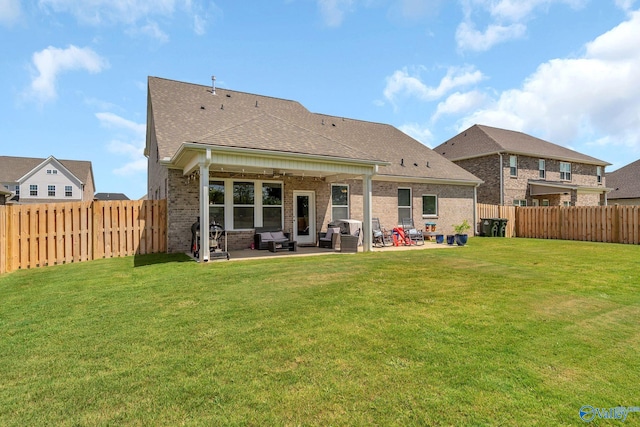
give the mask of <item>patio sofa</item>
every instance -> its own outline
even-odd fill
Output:
[[[274,242],[278,244],[286,243],[291,241],[290,237],[290,233],[284,233],[281,229],[265,228],[256,228],[254,236],[254,245],[255,249],[264,250],[269,249],[269,242]]]

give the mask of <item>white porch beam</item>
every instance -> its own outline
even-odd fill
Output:
[[[366,252],[372,251],[372,233],[371,229],[372,207],[372,175],[363,175],[363,228],[362,232],[364,233],[363,238],[363,251]]]
[[[209,249],[209,174],[209,166],[211,162],[211,150],[207,148],[206,152],[199,155],[200,189],[200,244],[199,257],[201,262],[208,262],[210,254]]]

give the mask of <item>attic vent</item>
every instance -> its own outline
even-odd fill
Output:
[[[401,159],[401,164],[400,162],[401,166],[404,166],[404,159]]]
[[[200,109],[203,110],[205,110],[205,106],[201,105]]]
[[[256,99],[255,107],[258,108],[258,102]]]
[[[324,125],[325,123],[324,124],[324,119],[322,119],[321,124]]]
[[[225,105],[221,104],[221,110],[224,110],[224,106]]]
[[[226,97],[229,98],[231,97],[231,94],[226,94]]]
[[[332,126],[334,127],[337,125],[334,123],[332,123]]]
[[[418,165],[418,164],[414,162],[414,166],[417,167]]]
[[[427,169],[428,168],[430,168],[430,165],[428,161],[426,164]]]

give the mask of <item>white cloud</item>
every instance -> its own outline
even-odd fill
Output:
[[[486,51],[490,49],[495,45],[506,41],[523,37],[526,31],[526,26],[518,23],[512,24],[506,26],[493,24],[488,26],[484,32],[477,31],[471,22],[463,22],[458,27],[456,31],[456,41],[458,46],[466,50],[479,51]]]
[[[21,11],[20,0],[0,0],[0,24],[7,26],[9,26],[16,22],[21,16]]]
[[[480,91],[476,90],[464,93],[456,92],[447,97],[445,101],[439,103],[437,107],[436,112],[431,119],[433,123],[441,116],[447,114],[460,114],[474,109],[479,107],[485,103],[487,99],[486,95]]]
[[[430,148],[433,148],[432,144],[433,140],[433,135],[431,131],[426,127],[420,125],[416,123],[411,123],[400,126],[399,129],[406,134],[419,141]]]
[[[144,153],[146,128],[145,123],[138,123],[131,121],[109,112],[104,112],[95,114],[102,126],[115,131],[116,135],[107,145],[108,151],[112,153],[126,157],[129,160],[122,166],[113,170],[113,174],[126,176],[146,171],[147,163]]]
[[[172,17],[177,11],[181,11],[191,16],[194,23],[194,31],[201,36],[206,30],[206,24],[209,19],[218,15],[220,10],[213,2],[202,0],[39,0],[39,5],[43,8],[58,13],[68,13],[72,15],[82,24],[97,25],[122,24],[137,28],[139,22],[144,21],[152,22],[134,30],[129,29],[129,34],[144,34],[152,36],[164,42],[168,37],[159,27],[157,23],[151,21],[152,17]]]
[[[464,19],[459,25],[456,32],[456,40],[459,50],[487,51],[497,44],[523,37],[526,33],[527,28],[525,24],[533,15],[537,9],[548,9],[553,3],[564,3],[573,8],[581,8],[588,0],[461,0],[463,9]],[[474,22],[478,15],[484,15],[488,14],[489,23],[484,31],[478,30]]]
[[[463,129],[475,123],[480,123],[535,133],[560,145],[576,139],[590,139],[600,145],[613,143],[640,148],[640,85],[636,82],[640,72],[640,50],[634,48],[640,38],[640,11],[631,14],[629,19],[586,45],[585,53],[581,58],[555,59],[542,64],[523,84],[522,88],[505,91],[489,105],[463,119],[458,128]]]
[[[107,61],[89,48],[81,48],[71,45],[65,49],[56,48],[51,46],[39,52],[33,53],[32,60],[37,75],[33,79],[29,88],[25,94],[26,97],[35,99],[42,104],[57,97],[56,85],[59,74],[67,71],[82,70],[92,73],[98,73],[109,66]]]
[[[387,77],[387,83],[383,93],[385,98],[389,101],[393,103],[398,96],[403,95],[409,97],[414,97],[426,101],[437,100],[456,88],[476,84],[485,78],[481,72],[471,67],[450,67],[437,86],[431,87],[422,82],[419,76],[411,76],[406,68],[404,69],[395,71],[390,77]]]
[[[318,0],[318,5],[325,24],[331,27],[336,27],[341,25],[346,13],[351,11],[355,0]]]
[[[127,31],[127,34],[132,35],[138,34],[142,34],[147,36],[160,42],[161,43],[165,43],[169,41],[169,36],[164,32],[160,28],[156,22],[152,21],[148,21],[146,24],[136,28]]]

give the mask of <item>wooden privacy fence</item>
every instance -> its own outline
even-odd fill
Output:
[[[504,218],[508,220],[505,232],[505,237],[515,237],[516,219],[516,206],[502,206],[477,203],[476,207],[477,220],[480,224],[482,218]],[[480,232],[481,228],[476,231]]]
[[[554,207],[524,207],[516,209],[516,233],[518,237],[558,239],[630,244],[640,244],[640,206],[625,206],[615,205],[609,206]]]
[[[0,273],[13,271],[18,269],[92,260],[96,259],[162,252],[166,252],[166,200],[145,200],[140,201],[80,202],[0,206]]]
[[[611,206],[531,207],[499,206],[495,205],[477,204],[477,218],[480,223],[480,218],[505,218],[509,220],[507,224],[506,237],[515,237],[590,241],[601,242],[631,244],[640,244],[640,206],[627,206],[615,205]]]

